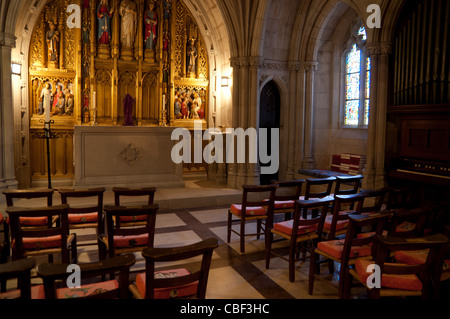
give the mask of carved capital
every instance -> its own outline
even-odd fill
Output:
[[[301,63],[299,62],[288,62],[288,67],[289,71],[299,71],[300,69]]]
[[[318,71],[319,63],[317,62],[304,62],[304,64],[303,65],[305,70],[308,71],[316,72]]]
[[[388,55],[392,53],[392,44],[389,42],[384,42],[382,43],[372,43],[366,44],[365,49],[366,53],[369,57],[379,55]]]
[[[0,46],[6,46],[11,48],[15,48],[16,42],[16,38],[15,36],[10,34],[6,34],[2,32],[0,32]]]

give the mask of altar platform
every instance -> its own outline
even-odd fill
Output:
[[[188,178],[185,182],[185,187],[169,188],[158,188],[155,198],[155,203],[160,205],[160,210],[164,211],[188,209],[201,209],[227,206],[242,200],[242,191],[228,188],[227,185],[215,183],[204,179],[197,180]],[[104,201],[105,205],[110,205],[114,204],[114,195],[111,189],[107,189],[104,196]],[[45,200],[26,200],[26,206],[37,207],[46,205]],[[6,205],[4,195],[1,195],[0,204],[0,210],[2,214],[5,214]],[[55,192],[53,203],[57,206],[60,202],[60,197],[56,191]],[[134,204],[131,198],[128,203],[125,197],[124,202],[130,204]],[[80,205],[82,205],[82,199],[80,199]],[[71,188],[69,187],[60,187],[63,188]],[[16,205],[20,205],[19,201]]]

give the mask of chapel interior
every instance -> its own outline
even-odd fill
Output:
[[[450,1],[435,0],[0,0],[0,299],[54,299],[58,298],[159,299],[177,298],[222,299],[446,299],[450,294]],[[84,289],[64,287],[68,274],[61,266],[80,265]],[[380,267],[380,288],[369,285],[374,267]]]

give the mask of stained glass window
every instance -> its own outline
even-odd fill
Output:
[[[345,113],[344,124],[347,126],[357,127],[364,126],[368,126],[369,122],[370,100],[371,72],[371,61],[368,57],[367,58],[356,42],[352,44],[351,49],[346,56],[346,76]],[[356,36],[364,42],[367,40],[367,36],[365,28],[361,27],[357,32]]]

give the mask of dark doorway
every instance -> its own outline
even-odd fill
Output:
[[[271,129],[276,128],[280,129],[280,106],[281,108],[280,94],[275,82],[271,81],[266,84],[262,90],[260,100],[260,128],[268,129],[268,156],[270,153],[272,148],[273,143],[280,145],[280,141],[278,140],[275,141],[271,135]],[[260,181],[261,185],[266,185],[270,184],[272,180],[278,180],[279,174],[277,173],[272,175],[260,175]],[[270,166],[270,163],[264,164],[260,162],[260,167]]]

